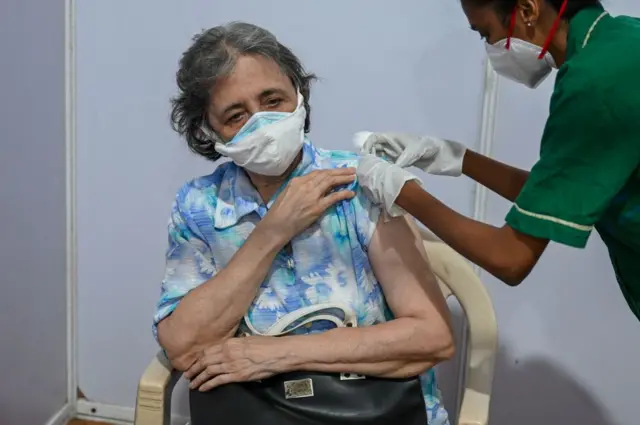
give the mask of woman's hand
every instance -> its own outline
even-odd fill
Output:
[[[261,223],[282,236],[287,238],[287,242],[310,226],[314,222],[331,206],[339,202],[353,198],[356,194],[352,190],[340,189],[333,191],[336,187],[350,184],[355,181],[355,168],[341,168],[340,169],[322,170],[314,171],[310,174],[292,179],[284,190],[279,195]]]
[[[372,154],[386,158],[400,167],[414,166],[431,174],[437,175],[460,176],[462,172],[462,165],[466,150],[465,146],[456,142],[437,138],[396,133],[381,133],[359,132],[354,135],[354,143],[363,153]]]
[[[286,356],[279,355],[277,350],[272,350],[277,342],[275,337],[254,336],[231,338],[220,344],[213,345],[204,350],[201,356],[183,375],[190,381],[189,389],[197,389],[204,392],[225,384],[237,382],[247,382],[261,380],[283,372]]]

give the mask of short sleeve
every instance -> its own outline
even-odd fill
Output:
[[[359,242],[363,248],[368,249],[370,243],[376,228],[381,211],[380,207],[376,206],[365,194],[361,187],[356,184],[355,188],[356,196],[350,201],[355,220],[355,225]]]
[[[579,91],[574,81],[575,91],[570,86],[557,88],[551,106],[551,113],[543,135],[540,158],[533,168],[522,191],[505,219],[508,225],[523,233],[580,248],[585,246],[591,231],[607,209],[613,199],[621,190],[640,165],[640,130],[638,117],[633,115],[638,103],[613,85],[608,92],[585,83]]]
[[[186,202],[185,197],[179,194],[174,202],[168,225],[168,248],[166,254],[166,264],[165,273],[161,288],[161,296],[157,306],[153,324],[153,333],[157,340],[157,324],[172,313],[183,297],[190,291],[212,277],[217,272],[210,248],[202,238],[198,230],[185,212],[185,206]]]

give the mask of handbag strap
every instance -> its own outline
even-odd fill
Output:
[[[261,332],[256,329],[251,322],[247,314],[245,314],[244,319],[246,325],[253,335],[266,336],[281,336],[286,335],[310,323],[318,321],[328,321],[332,322],[338,327],[357,327],[357,319],[355,313],[352,309],[341,304],[333,303],[326,303],[301,308],[285,315],[279,319],[265,332]],[[332,309],[336,309],[342,311],[345,319],[341,319],[332,314],[322,312]],[[290,329],[287,328],[306,316],[311,316]]]
[[[252,324],[247,314],[243,317],[247,327],[253,335],[264,336],[281,336],[286,335],[307,324],[317,321],[328,321],[332,322],[338,327],[357,327],[357,318],[355,313],[352,309],[341,304],[331,303],[325,303],[301,308],[285,315],[278,320],[264,333],[257,330]],[[340,373],[340,380],[353,380],[366,379],[365,376],[353,373]],[[324,313],[327,310],[337,310],[343,311],[344,319],[341,319],[332,314]],[[307,316],[311,316],[290,329],[286,330],[289,326]]]

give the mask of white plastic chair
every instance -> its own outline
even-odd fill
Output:
[[[465,385],[462,403],[458,418],[458,425],[487,425],[497,346],[497,325],[492,303],[481,281],[464,258],[426,231],[422,230],[423,239],[430,262],[445,297],[455,296],[462,307],[467,319],[469,336],[466,359]],[[171,409],[171,397],[174,387],[181,374],[174,370],[164,355],[160,351],[146,369],[139,383],[135,413],[135,425],[170,425]]]

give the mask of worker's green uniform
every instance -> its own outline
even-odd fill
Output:
[[[523,189],[505,220],[510,226],[523,233],[580,248],[585,246],[591,231],[595,226],[608,248],[617,279],[628,303],[635,315],[640,319],[640,20],[629,17],[600,16],[605,12],[601,7],[590,7],[581,11],[570,20],[567,46],[566,61],[559,69],[550,106],[550,113],[542,139],[539,162],[534,166]]]

